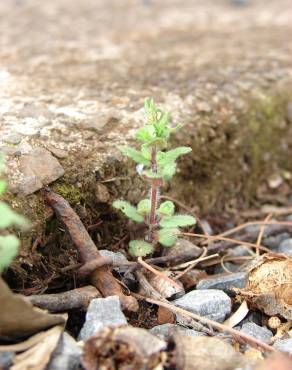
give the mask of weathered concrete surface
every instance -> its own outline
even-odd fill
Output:
[[[27,196],[45,184],[59,178],[54,187],[73,203],[99,202],[101,188],[109,204],[113,198],[123,196],[132,201],[137,201],[142,188],[140,178],[132,176],[135,170],[121,164],[121,157],[116,147],[131,138],[133,131],[143,120],[142,104],[145,96],[153,96],[163,107],[172,111],[174,120],[181,122],[185,125],[175,140],[193,146],[193,153],[181,165],[181,171],[170,190],[189,204],[198,204],[204,210],[220,207],[235,198],[246,199],[253,195],[263,176],[291,169],[291,134],[292,118],[288,119],[287,103],[291,99],[292,70],[291,19],[292,5],[290,0],[255,0],[247,7],[234,6],[229,0],[155,0],[148,6],[137,0],[87,0],[83,1],[57,0],[42,2],[35,0],[7,0],[0,2],[0,35],[1,39],[0,60],[0,147],[8,154],[8,174],[11,192],[9,197],[15,207],[20,207],[34,221],[43,219],[44,210],[37,194]],[[37,161],[38,148],[45,148],[49,165],[44,176],[45,166],[35,164],[31,169],[30,155]],[[101,186],[96,187],[96,181],[104,181]],[[28,180],[24,167],[32,177]]]

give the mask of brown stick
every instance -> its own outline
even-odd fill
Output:
[[[145,297],[137,294],[134,295],[139,299],[142,299],[148,302],[168,309],[183,316],[196,320],[203,324],[213,328],[221,332],[228,332],[235,340],[240,341],[247,343],[256,348],[260,348],[266,351],[273,352],[279,352],[275,348],[257,339],[239,331],[202,316],[193,313],[167,302]]]
[[[64,198],[57,194],[46,188],[44,192],[44,196],[46,201],[54,210],[58,218],[66,227],[74,244],[75,244],[80,254],[81,260],[84,264],[91,263],[95,260],[101,260],[102,258],[96,246],[90,237],[87,231],[77,215]],[[103,265],[95,269],[90,275],[90,282],[101,292],[104,297],[115,295],[119,296],[122,308],[127,310],[136,312],[138,309],[138,302],[133,296],[126,296],[123,292],[121,287],[112,275],[109,266],[103,264]]]
[[[51,312],[65,312],[72,309],[79,309],[86,310],[91,300],[95,298],[101,297],[101,295],[97,289],[90,285],[88,286],[82,287],[65,292],[54,294],[32,295],[27,297],[31,302],[34,305],[40,308],[45,309]]]

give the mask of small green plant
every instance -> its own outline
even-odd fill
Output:
[[[17,226],[22,228],[27,226],[28,224],[25,218],[15,212],[4,202],[0,201],[0,274],[10,264],[13,259],[17,254],[19,246],[19,241],[17,237],[8,233],[6,229],[13,226]],[[0,200],[4,193],[6,189],[6,182],[2,179],[0,179]],[[4,157],[0,152],[0,176],[4,170]]]
[[[145,126],[139,129],[136,133],[136,139],[141,142],[140,151],[128,146],[123,146],[119,148],[123,154],[129,157],[137,163],[137,172],[148,181],[150,188],[150,195],[148,199],[143,199],[138,203],[136,207],[123,200],[118,200],[114,201],[113,206],[121,211],[130,219],[139,223],[146,223],[148,230],[143,240],[132,240],[129,244],[131,254],[138,257],[147,255],[153,252],[158,243],[165,247],[172,247],[176,242],[180,232],[179,227],[182,227],[194,225],[196,221],[192,216],[175,214],[175,207],[172,201],[165,201],[160,204],[159,200],[160,196],[160,189],[163,184],[170,181],[176,172],[176,161],[179,156],[189,153],[192,149],[189,147],[180,147],[170,150],[166,150],[171,133],[177,130],[180,126],[173,127],[169,126],[170,114],[159,109],[152,99],[146,99],[144,104],[147,120]]]

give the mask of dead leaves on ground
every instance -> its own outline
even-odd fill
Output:
[[[34,307],[25,297],[11,292],[11,291],[4,281],[0,278],[0,338],[12,340],[32,334],[56,325],[64,325],[66,318],[62,315],[53,315]]]
[[[246,288],[237,291],[239,295],[246,299],[251,306],[259,309],[270,316],[279,315],[288,320],[292,320],[292,258],[281,254],[269,253],[261,256],[250,269]]]

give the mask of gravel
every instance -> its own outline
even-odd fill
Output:
[[[290,354],[292,354],[292,338],[287,338],[289,339],[280,339],[276,340],[273,346],[277,349],[281,351],[286,352]]]
[[[55,350],[52,355],[50,362],[48,365],[47,370],[78,370],[80,363],[80,357],[82,353],[82,349],[78,345],[76,341],[67,333],[65,332],[62,336]]]
[[[279,245],[278,251],[279,253],[283,253],[287,255],[288,256],[292,256],[292,237],[281,242],[280,247]]]
[[[190,292],[186,294],[181,298],[174,301],[175,304],[184,309],[189,311],[216,321],[223,322],[228,315],[230,314],[231,310],[231,301],[227,294],[220,290],[210,289],[205,290],[195,290]],[[177,315],[178,322],[184,323],[187,321],[179,315]]]
[[[85,322],[80,332],[79,336],[79,340],[85,340],[92,336],[99,330],[107,326],[119,325],[123,324],[127,324],[126,318],[121,310],[119,298],[116,296],[111,296],[106,298],[99,298],[92,300],[88,308]]]
[[[247,273],[245,272],[237,272],[239,273],[234,273],[213,278],[204,279],[200,280],[198,284],[197,285],[197,289],[201,290],[204,289],[217,289],[222,290],[228,294],[232,294],[233,293],[231,288],[233,287],[238,288],[243,288],[246,284],[247,277]]]
[[[268,343],[271,338],[273,335],[273,334],[270,330],[265,327],[262,327],[252,322],[250,322],[242,325],[242,327],[240,330],[240,331],[266,343]]]

